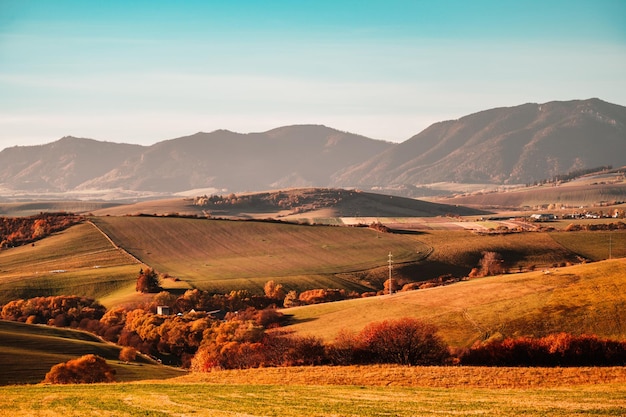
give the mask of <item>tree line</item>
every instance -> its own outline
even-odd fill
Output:
[[[18,246],[30,243],[54,233],[65,229],[84,220],[83,216],[65,213],[40,213],[40,214],[28,217],[0,217],[0,249],[10,247]]]
[[[438,334],[437,327],[413,318],[404,317],[372,323],[359,332],[342,331],[331,343],[312,336],[295,336],[282,326],[282,314],[272,307],[260,309],[251,307],[238,311],[230,311],[221,320],[202,310],[178,315],[159,315],[150,310],[155,303],[139,308],[118,307],[107,310],[96,301],[88,298],[71,296],[56,296],[13,301],[4,305],[0,313],[2,319],[84,329],[100,336],[104,339],[133,349],[126,352],[125,360],[132,360],[133,352],[138,351],[170,364],[185,367],[194,371],[279,366],[372,364],[385,363],[417,365],[548,366],[621,366],[626,364],[626,342],[600,338],[593,335],[572,335],[563,333],[539,338],[526,337],[477,343],[469,349],[451,349]],[[191,299],[199,294],[192,290],[182,298]]]

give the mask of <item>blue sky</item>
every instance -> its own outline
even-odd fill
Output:
[[[626,106],[626,0],[564,1],[394,1],[306,1],[56,1],[0,0],[0,149],[11,146],[47,143],[67,135],[110,141],[148,144],[201,131],[227,129],[243,133],[258,132],[285,125],[311,123],[324,125],[378,139],[404,141],[436,121],[454,119],[483,109],[527,103],[596,97]]]

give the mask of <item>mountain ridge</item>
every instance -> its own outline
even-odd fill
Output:
[[[365,187],[382,184],[420,184],[440,182],[490,183],[500,184],[533,182],[578,169],[604,165],[626,166],[626,108],[596,99],[563,102],[555,101],[542,104],[528,103],[513,107],[502,107],[483,111],[465,116],[459,119],[435,123],[406,141],[360,165],[348,168],[334,177],[332,185],[344,184]]]
[[[377,189],[423,185],[441,182],[501,184],[524,184],[580,169],[611,165],[618,167],[626,165],[626,107],[595,99],[556,101],[541,104],[533,103],[484,110],[453,120],[437,122],[402,143],[395,143],[369,138],[320,125],[296,125],[280,127],[263,132],[241,134],[223,129],[164,140],[148,146],[109,142],[67,136],[46,145],[10,147],[0,151],[0,195],[18,192],[37,193],[86,192],[90,190],[127,190],[168,195],[198,189],[212,189],[222,192],[246,192],[295,187],[319,187]]]

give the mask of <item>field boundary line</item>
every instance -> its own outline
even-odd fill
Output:
[[[87,220],[87,222],[91,225],[104,236],[107,240],[114,248],[123,253],[134,261],[139,264],[143,264],[143,262],[139,259],[121,247],[116,244],[106,233],[93,222],[91,220]]]

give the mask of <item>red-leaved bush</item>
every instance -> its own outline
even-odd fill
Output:
[[[450,353],[448,347],[437,334],[437,330],[434,326],[413,318],[404,318],[368,324],[360,333],[354,335],[344,332],[340,334],[332,345],[328,349],[328,355],[332,362],[337,364],[370,363],[391,363],[407,365],[441,365],[447,363],[450,359]]]
[[[584,335],[576,336],[565,333],[559,333],[540,338],[523,337],[483,343],[478,343],[460,355],[460,363],[466,365],[499,366],[573,366],[621,366],[626,365],[626,342],[600,338],[594,335]]]
[[[89,354],[79,358],[71,360],[67,362],[54,365],[46,375],[43,382],[53,384],[72,384],[87,383],[110,382],[114,382],[115,371],[107,364],[104,358],[93,354]]]

